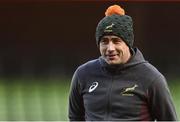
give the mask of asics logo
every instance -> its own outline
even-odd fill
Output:
[[[89,93],[93,91],[97,88],[98,84],[98,82],[93,82],[91,86],[89,88]]]

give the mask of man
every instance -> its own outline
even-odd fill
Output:
[[[106,16],[100,21],[96,29],[96,41],[100,51],[101,55],[99,58],[88,62],[82,65],[78,68],[74,74],[72,81],[69,99],[69,119],[77,121],[84,120],[89,121],[93,120],[98,121],[112,121],[116,120],[121,121],[130,121],[134,120],[138,121],[167,120],[177,120],[177,117],[168,86],[164,77],[156,68],[146,61],[144,59],[142,54],[139,49],[133,47],[134,36],[133,31],[133,22],[131,17],[125,14],[124,10],[118,5],[114,5],[109,7],[106,12]]]

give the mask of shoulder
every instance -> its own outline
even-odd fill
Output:
[[[100,64],[99,59],[94,59],[96,60],[92,60],[85,63],[79,66],[74,73],[72,80],[72,82],[77,83],[81,86],[82,89],[83,87],[86,83],[86,81],[87,81],[91,78],[95,78],[96,74],[100,73],[101,67],[100,69]]]
[[[150,85],[154,82],[164,82],[164,78],[165,80],[164,76],[156,67],[149,63],[147,62],[145,62],[137,65],[133,68],[132,68],[134,73],[134,77],[138,78],[138,80],[140,80],[144,85],[148,87]],[[144,83],[145,81],[145,85]]]
[[[75,72],[79,74],[86,74],[88,72],[92,72],[92,71],[96,72],[99,68],[100,70],[100,64],[99,59],[93,59],[95,60],[91,60],[81,65],[77,68]]]
[[[153,86],[153,83],[155,85],[156,84],[160,84],[158,85],[162,84],[166,84],[166,80],[164,76],[156,67],[151,64],[147,62],[148,63],[144,63],[143,65],[144,69],[143,68],[142,76],[143,74],[145,78],[146,76],[146,78],[149,82],[149,84],[148,82],[149,86]]]
[[[146,64],[147,72],[149,72],[149,74],[152,78],[151,77],[152,83],[153,84],[166,84],[166,80],[163,74],[155,67],[149,63]]]
[[[147,74],[151,76],[158,77],[162,75],[160,71],[154,66],[151,64],[147,62],[145,63],[144,64],[143,62],[142,67],[145,69],[143,70],[145,74]]]

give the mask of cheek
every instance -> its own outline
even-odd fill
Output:
[[[123,49],[122,50],[124,55],[127,55],[129,51],[129,48],[127,47],[123,47]]]
[[[125,51],[128,52],[129,52],[129,47],[125,47]]]
[[[101,47],[99,48],[101,55],[105,54],[105,48]]]

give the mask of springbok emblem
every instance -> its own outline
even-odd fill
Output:
[[[129,87],[127,88],[123,91],[120,93],[123,95],[133,96],[133,94],[129,92],[131,92],[134,91],[137,86],[138,88],[138,85],[136,83],[133,87]]]
[[[104,31],[105,32],[112,32],[112,27],[116,24],[112,23],[111,25],[107,26],[106,27]]]

